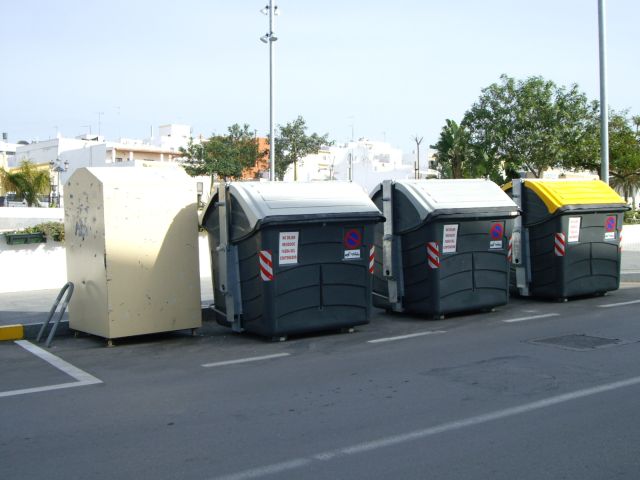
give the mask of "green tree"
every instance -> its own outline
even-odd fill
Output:
[[[24,199],[29,207],[34,206],[39,206],[38,195],[50,193],[50,178],[49,171],[39,169],[31,162],[23,159],[18,170],[10,172],[0,168],[0,177],[3,187],[6,191],[14,191],[18,197]]]
[[[637,135],[633,130],[627,116],[627,112],[611,112],[609,119],[609,165],[610,181],[611,185],[624,195],[625,199],[632,197],[634,206],[635,206],[635,193],[640,186],[640,140]],[[635,119],[631,118],[631,123],[635,123]]]
[[[209,176],[212,181],[212,186],[216,175],[221,178],[226,179],[240,178],[244,169],[254,166],[261,155],[258,146],[258,142],[248,124],[241,125],[235,124],[228,127],[226,135],[214,135],[200,143],[194,143],[192,138],[186,148],[181,148],[181,153],[186,159],[183,163],[186,172],[192,176]]]
[[[308,135],[306,133],[307,128],[305,120],[299,115],[294,121],[288,123],[284,126],[279,125],[275,143],[275,172],[278,179],[282,180],[290,164],[294,164],[294,180],[297,180],[297,164],[300,158],[310,154],[314,154],[318,152],[322,146],[328,146],[334,143],[328,140],[328,134],[321,136],[315,133]]]
[[[484,154],[475,156],[475,161],[485,164],[478,170],[484,170],[491,179],[498,179],[503,171],[507,178],[515,176],[518,171],[524,169],[539,178],[547,168],[559,166],[567,168],[579,166],[592,167],[597,160],[597,144],[594,140],[594,120],[597,114],[597,103],[589,101],[576,85],[569,87],[559,87],[553,82],[538,76],[519,81],[502,74],[499,83],[495,83],[482,90],[481,96],[466,113],[461,123],[469,132],[471,146]]]

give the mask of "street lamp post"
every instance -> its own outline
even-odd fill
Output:
[[[606,31],[605,0],[598,0],[599,38],[599,60],[600,92],[600,122],[601,152],[601,180],[606,183],[609,183],[609,148],[608,125],[607,82],[606,40]]]
[[[66,159],[62,165],[59,157],[54,161],[50,161],[49,164],[51,171],[56,174],[56,182],[51,182],[51,203],[53,204],[55,200],[55,207],[60,207],[61,204],[60,199],[61,194],[60,183],[60,173],[68,171],[69,163]]]
[[[273,42],[277,41],[277,37],[273,34],[273,16],[278,14],[278,7],[273,5],[273,0],[269,0],[269,4],[264,7],[261,12],[269,17],[269,29],[267,33],[259,39],[269,45],[269,126],[270,144],[269,148],[270,166],[270,180],[275,182],[275,149],[274,126],[274,105],[273,96],[274,74],[273,49]]]

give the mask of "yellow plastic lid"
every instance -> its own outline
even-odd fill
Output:
[[[544,203],[550,213],[554,213],[560,208],[572,205],[619,205],[626,206],[626,202],[607,184],[599,180],[547,180],[527,179],[524,183],[525,186],[535,192]]]

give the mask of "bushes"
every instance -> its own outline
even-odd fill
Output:
[[[640,224],[640,210],[630,210],[626,212],[624,214],[624,224]]]
[[[41,233],[47,237],[57,242],[64,242],[65,237],[64,226],[63,222],[55,222],[46,222],[30,227],[24,229],[14,233],[26,233],[24,234]]]

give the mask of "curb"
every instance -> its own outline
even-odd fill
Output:
[[[39,323],[6,325],[0,327],[0,341],[8,341],[26,339],[35,339],[43,325],[43,321]],[[56,337],[72,335],[72,331],[67,320],[63,320],[59,324],[55,336]],[[45,339],[51,330],[53,323],[49,323],[49,327],[45,333]]]
[[[36,338],[44,322],[35,322],[37,323],[24,324],[0,325],[0,341],[9,341],[26,339],[31,340]],[[68,320],[61,320],[56,331],[55,337],[69,336],[73,334],[74,330],[70,329]],[[198,330],[202,330],[207,322],[215,323],[215,317],[211,309],[206,305],[202,305],[202,327]],[[48,327],[44,334],[45,340],[50,332],[54,322],[50,322]]]
[[[629,272],[621,272],[620,277],[620,282],[640,282],[640,271],[633,271]]]

